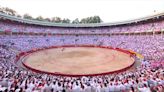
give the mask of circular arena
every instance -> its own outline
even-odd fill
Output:
[[[106,47],[102,47],[84,46],[75,46],[77,47],[69,46],[63,47],[65,46],[61,47],[56,47],[47,49],[43,49],[38,51],[31,52],[26,55],[23,60],[23,65],[27,68],[32,70],[33,71],[38,72],[51,74],[55,75],[74,76],[91,76],[108,74],[113,73],[120,72],[131,67],[134,63],[134,58],[133,58],[131,53],[127,51],[119,49],[115,49]]]

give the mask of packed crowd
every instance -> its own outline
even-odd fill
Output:
[[[149,35],[106,35],[80,35],[80,33],[98,33],[127,32],[131,32],[149,30],[154,30],[154,29],[158,30],[164,28],[164,21],[150,23],[146,24],[121,27],[102,28],[85,29],[81,28],[77,29],[77,28],[72,29],[68,28],[56,28],[50,27],[32,26],[23,24],[19,24],[6,22],[0,22],[0,31],[9,30],[19,32],[37,32],[68,33],[79,33],[79,35],[55,35],[51,36],[37,35],[0,35],[0,92],[164,92],[164,53],[163,51],[164,47],[164,43],[163,45],[164,39],[162,34]],[[63,45],[85,45],[106,46],[110,46],[114,48],[121,48],[134,51],[143,55],[145,59],[141,61],[141,65],[137,66],[135,70],[129,70],[115,74],[106,75],[100,76],[90,76],[74,77],[54,76],[46,74],[39,74],[28,70],[23,67],[16,62],[15,62],[17,54],[21,52],[28,51],[34,49],[47,47],[54,46],[60,46]]]
[[[146,32],[155,31],[161,31],[159,30],[164,29],[164,20],[159,20],[161,21],[147,23],[143,24],[142,23],[134,25],[117,26],[109,27],[92,28],[68,28],[54,27],[38,26],[23,24],[15,22],[8,22],[0,21],[0,31],[4,31],[21,32],[28,32],[41,33],[39,32],[44,33],[62,33],[66,34],[71,33],[69,34],[74,33],[72,34],[77,33],[82,34],[95,33],[99,34],[99,33],[103,34],[101,33],[112,33],[129,32],[143,32],[148,31]]]
[[[164,54],[163,52],[155,52],[163,48],[161,43],[158,41],[163,41],[162,36],[160,35],[151,36],[153,35],[141,36],[103,36],[92,36],[84,35],[76,37],[77,36],[68,36],[70,35],[52,37],[50,36],[47,37],[43,36],[5,36],[1,36],[0,44],[3,44],[0,50],[1,60],[0,67],[1,65],[0,74],[1,79],[0,84],[0,89],[4,91],[17,92],[23,92],[21,91],[30,92],[118,92],[122,91],[127,92],[135,91],[148,92],[155,90],[159,92],[162,92],[164,88],[163,85],[164,83],[164,64],[162,60],[162,55],[158,56],[160,54]],[[77,78],[73,77],[69,77],[55,76],[44,74],[38,74],[24,69],[17,65],[14,61],[17,54],[23,51],[27,51],[36,48],[40,48],[52,46],[57,45],[55,46],[66,45],[76,45],[76,44],[80,45],[84,44],[108,46],[116,47],[133,50],[147,56],[146,60],[142,62],[142,64],[136,68],[135,72],[133,71],[127,71],[117,74],[108,75],[91,77],[79,77]],[[160,60],[157,62],[149,62],[152,60]],[[163,65],[158,66],[159,62]],[[158,58],[149,58],[157,56]],[[142,46],[143,42],[145,44]],[[150,52],[153,53],[154,54],[150,54]],[[152,59],[149,61],[148,59]],[[154,53],[153,49],[154,47]]]
[[[55,76],[44,74],[37,74],[30,71],[28,71],[16,66],[13,63],[15,62],[11,62],[9,58],[13,57],[13,50],[9,47],[5,46],[1,46],[1,57],[0,70],[1,68],[0,75],[1,79],[0,84],[0,90],[3,92],[9,92],[7,91],[14,92],[118,92],[122,91],[127,92],[135,91],[146,92],[150,92],[154,90],[161,92],[163,91],[164,78],[163,69],[164,68],[160,67],[151,68],[151,62],[147,61],[143,61],[141,65],[142,66],[137,67],[135,71],[127,71],[117,74],[108,75],[91,77],[77,77],[79,78],[73,77],[69,77]]]
[[[162,51],[164,48],[164,46],[163,41],[164,43],[163,35],[132,35],[134,36],[124,35],[111,36],[105,35],[78,35],[80,36],[72,35],[65,35],[47,36],[39,36],[15,35],[11,36],[7,35],[1,35],[0,38],[0,44],[4,44],[13,46],[15,48],[20,51],[26,51],[37,48],[40,48],[52,46],[71,45],[95,45],[100,46],[98,45],[105,46],[110,46],[116,48],[121,48],[134,51],[143,54],[146,59],[153,60],[151,59],[161,61],[164,59],[164,52]]]

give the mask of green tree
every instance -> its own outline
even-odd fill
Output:
[[[14,16],[18,13],[16,11],[7,7],[1,7],[0,10],[0,12],[10,15]]]
[[[46,18],[43,20],[50,22],[51,22],[51,19],[50,18]]]
[[[14,15],[16,15],[16,11],[13,10],[7,7],[6,6],[5,11],[10,15],[16,16]]]
[[[101,18],[98,16],[94,16],[93,19],[93,23],[99,23],[103,22]]]
[[[79,24],[80,22],[78,18],[77,18],[71,22],[73,23],[71,24]]]
[[[84,19],[81,19],[80,23],[84,24],[87,23],[87,19],[86,18],[82,18]]]
[[[62,21],[62,23],[70,23],[70,20],[68,18],[64,18]]]
[[[98,16],[92,16],[94,17],[89,17],[81,19],[80,23],[85,23],[83,24],[88,23],[101,23],[102,21],[100,17]]]
[[[38,16],[36,19],[36,20],[43,21],[45,19],[41,16]]]
[[[26,13],[26,14],[23,15],[23,18],[28,19],[32,19],[34,18],[30,15]]]
[[[62,21],[60,17],[53,17],[52,20],[52,22],[59,23],[63,22]]]
[[[22,16],[18,14],[15,16],[21,18]]]

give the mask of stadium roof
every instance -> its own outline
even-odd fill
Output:
[[[162,13],[153,15],[140,18],[126,21],[119,22],[107,23],[98,23],[82,24],[71,24],[59,23],[55,23],[43,21],[33,20],[20,18],[15,16],[8,15],[3,13],[0,13],[0,17],[14,21],[20,22],[23,23],[32,24],[44,26],[48,26],[61,27],[101,27],[110,26],[119,25],[128,24],[135,23],[148,20],[151,19],[158,18],[162,16],[164,16],[164,12]]]

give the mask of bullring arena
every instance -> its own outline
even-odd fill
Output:
[[[131,53],[120,49],[116,49],[105,47],[98,47],[86,46],[82,46],[74,47],[69,46],[65,47],[56,47],[47,49],[43,49],[38,51],[32,52],[25,56],[23,60],[23,64],[25,67],[37,72],[41,72],[53,74],[58,75],[74,76],[91,75],[99,75],[113,73],[127,69],[133,65],[134,63],[134,59],[135,58],[131,57]]]
[[[6,14],[0,12],[0,92],[164,92],[164,13],[159,14],[150,16],[145,16],[144,18],[114,23],[78,24],[58,24],[50,22],[45,22],[32,19],[26,19]]]

